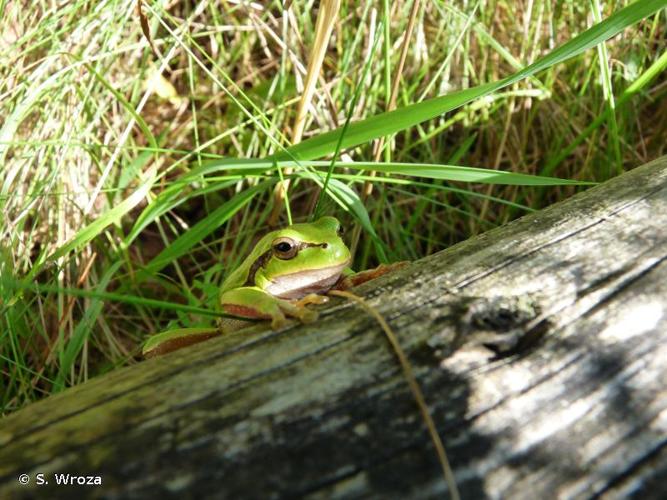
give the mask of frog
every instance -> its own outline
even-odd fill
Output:
[[[307,306],[326,303],[329,299],[324,295],[332,289],[346,290],[405,265],[405,263],[386,264],[374,269],[357,273],[350,268],[351,254],[343,239],[343,229],[338,219],[332,216],[324,216],[313,222],[295,224],[270,232],[262,237],[242,263],[227,276],[220,287],[219,304],[220,311],[235,318],[221,318],[216,328],[187,328],[168,331],[151,337],[143,347],[144,357],[157,356],[218,335],[233,332],[251,325],[258,320],[269,321],[272,330],[280,330],[291,317],[305,323],[317,321],[318,313]]]

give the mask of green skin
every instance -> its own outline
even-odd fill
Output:
[[[321,295],[333,288],[346,276],[354,273],[347,267],[351,258],[349,250],[340,236],[340,223],[335,217],[326,216],[313,223],[296,224],[272,232],[264,236],[241,265],[228,276],[221,286],[220,307],[225,312],[241,318],[256,319],[270,319],[272,328],[277,329],[284,325],[287,315],[305,322],[315,321],[317,313],[307,308],[306,304],[326,302],[327,298]],[[220,333],[232,331],[248,325],[249,321],[224,319],[220,321],[219,329],[207,328],[189,328],[169,331],[154,336],[144,345],[143,355],[149,357],[162,354],[211,337]]]
[[[316,318],[315,313],[305,307],[307,303],[320,303],[327,299],[317,295],[328,291],[337,283],[341,276],[352,273],[348,266],[350,259],[350,252],[340,236],[340,223],[336,218],[326,216],[313,223],[296,224],[270,233],[264,236],[245,260],[221,285],[220,305],[223,311],[236,316],[257,319],[271,319],[273,328],[278,329],[285,321],[285,315],[295,317],[307,322]],[[294,252],[280,252],[277,246],[283,243],[295,248]]]

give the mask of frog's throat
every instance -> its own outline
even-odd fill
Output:
[[[325,293],[333,287],[341,276],[341,274],[348,264],[347,260],[343,264],[317,269],[306,270],[288,274],[272,279],[270,283],[265,289],[266,292],[278,298],[290,300],[298,300],[309,294],[316,293]]]

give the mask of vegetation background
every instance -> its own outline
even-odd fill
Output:
[[[329,21],[332,36],[317,39],[319,1],[143,1],[145,37],[136,0],[0,2],[0,394],[3,414],[100,373],[138,361],[141,343],[150,335],[168,328],[211,324],[216,305],[217,287],[272,223],[307,220],[314,212],[335,214],[348,228],[356,250],[355,269],[367,268],[379,262],[419,258],[573,194],[583,182],[601,181],[666,153],[667,83],[662,72],[667,62],[667,13],[660,1],[433,0],[426,2],[375,0],[334,3]],[[312,98],[307,102],[302,145],[326,132],[383,112],[390,108],[393,80],[397,80],[396,107],[403,108],[433,97],[498,81],[547,56],[600,21],[625,8],[629,16],[650,4],[652,10],[605,43],[489,94],[435,114],[431,105],[410,109],[416,126],[401,126],[388,135],[373,121],[358,128],[384,142],[364,140],[356,147],[329,148],[326,154],[304,156],[306,162],[275,162],[298,137],[294,126],[313,51],[322,47],[324,58]],[[286,205],[276,198],[275,185],[289,176]],[[446,165],[503,170],[510,175]],[[563,178],[571,182],[528,177],[524,174]],[[385,166],[364,164],[378,157]]]

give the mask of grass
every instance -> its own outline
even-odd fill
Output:
[[[317,38],[314,3],[291,2],[286,12],[280,2],[144,2],[144,12],[157,57],[144,36],[134,0],[53,3],[0,0],[0,308],[0,379],[2,414],[116,367],[137,362],[143,340],[168,328],[209,326],[216,308],[217,285],[247,255],[274,212],[285,222],[306,220],[314,211],[336,215],[347,226],[359,225],[354,268],[363,269],[384,261],[416,259],[573,194],[587,183],[598,182],[664,154],[666,131],[667,1],[509,1],[425,2],[413,11],[413,2],[342,2],[305,116],[303,138],[294,129],[313,43]],[[285,199],[276,207],[275,186],[282,179],[291,179]],[[404,45],[407,49],[402,71],[396,74]],[[410,20],[415,27],[409,40],[404,39]],[[393,87],[397,109],[390,112]]]

